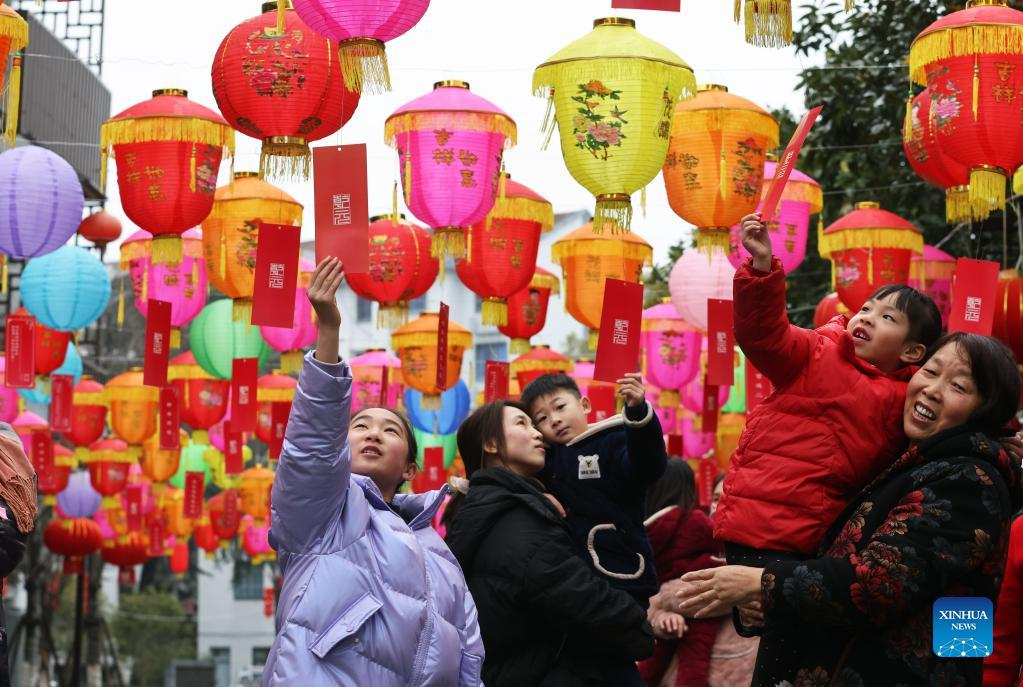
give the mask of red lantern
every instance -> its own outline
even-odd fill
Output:
[[[241,520],[240,499],[238,492],[233,490],[225,490],[210,499],[207,504],[211,527],[218,538],[223,541],[231,540],[237,535]]]
[[[336,132],[350,119],[358,104],[360,95],[345,86],[337,56],[338,45],[316,33],[306,25],[290,7],[285,13],[284,35],[277,32],[276,2],[263,4],[263,13],[238,25],[224,38],[214,58],[212,76],[213,91],[221,111],[233,127],[243,134],[262,140],[260,171],[262,176],[298,176],[308,178],[311,156],[308,144]]]
[[[457,261],[456,271],[463,284],[482,299],[482,324],[487,325],[506,325],[508,321],[508,299],[528,285],[534,274],[541,233],[549,231],[553,225],[553,209],[549,202],[525,186],[511,180],[509,175],[501,172],[501,188],[492,210],[483,221],[471,226],[467,231],[468,258]]]
[[[61,445],[54,442],[53,447],[52,464],[42,469],[39,465],[34,465],[38,476],[37,491],[43,495],[43,505],[56,505],[56,495],[61,492],[68,486],[71,470],[72,451]]]
[[[1000,340],[1012,350],[1018,361],[1023,361],[1023,280],[1018,270],[1006,270],[1001,273],[997,288],[995,301],[996,307],[992,335]]]
[[[179,539],[175,544],[169,559],[169,566],[171,571],[178,576],[184,575],[188,571],[189,565],[189,548],[186,540]]]
[[[975,213],[1002,208],[1005,203],[1006,178],[1023,164],[1023,129],[1020,125],[1020,89],[1023,85],[1023,13],[1007,6],[1007,0],[972,0],[964,10],[952,13],[934,22],[915,38],[910,49],[910,74],[913,81],[932,90],[932,109],[937,140],[941,150],[969,170],[969,197]]]
[[[213,559],[215,551],[220,547],[220,541],[213,529],[208,518],[204,518],[194,532],[193,535],[196,545],[206,553],[207,559]]]
[[[36,320],[34,328],[34,341],[35,375],[47,375],[61,366],[65,359],[68,345],[71,339],[71,332],[64,332],[51,329]],[[31,317],[30,313],[22,306],[15,312],[15,316]]]
[[[258,403],[256,437],[268,445],[272,444],[272,408],[274,402],[286,402],[289,406],[289,414],[297,385],[297,381],[292,377],[276,372],[260,377],[257,383],[257,399]]]
[[[859,202],[854,211],[840,218],[821,233],[818,239],[818,248],[822,257],[831,259],[833,268],[833,284],[841,302],[852,312],[858,311],[866,300],[880,287],[885,285],[905,283],[909,279],[910,261],[913,254],[923,254],[923,236],[913,224],[892,213],[881,209],[876,202]]]
[[[537,267],[529,285],[508,298],[508,323],[498,327],[500,332],[511,339],[510,348],[511,353],[516,354],[528,353],[531,349],[529,339],[540,332],[545,325],[550,296],[560,294],[560,282],[555,275],[541,268]]]
[[[105,563],[117,566],[120,570],[118,582],[121,586],[135,585],[135,566],[144,564],[149,558],[149,541],[143,533],[137,532],[128,532],[126,535],[104,542],[101,552],[101,556]]]
[[[180,404],[181,421],[193,430],[193,442],[200,444],[209,444],[208,430],[223,419],[227,411],[229,398],[230,380],[220,380],[207,373],[198,365],[192,352],[188,351],[177,356],[170,361],[168,368],[168,381],[177,391]]]
[[[528,384],[544,374],[553,373],[560,373],[571,374],[576,364],[570,358],[554,351],[550,350],[549,346],[544,345],[535,347],[530,352],[519,357],[512,361],[510,367],[511,375],[516,378],[521,389],[525,388]]]
[[[76,464],[88,459],[89,453],[87,448],[102,437],[106,428],[107,407],[104,401],[104,387],[87,375],[83,375],[74,389],[71,410],[71,431],[63,434],[75,447],[74,460]]]
[[[56,520],[49,524],[44,532],[44,543],[54,553],[65,557],[63,570],[64,574],[80,574],[83,570],[83,558],[99,550],[103,544],[103,536],[99,525],[93,520],[89,518],[69,518]]]
[[[94,443],[89,449],[88,468],[92,487],[105,498],[101,508],[110,508],[120,503],[114,496],[122,491],[127,484],[129,469],[134,460],[133,456],[129,451],[126,443],[118,439],[107,439]]]
[[[818,328],[823,326],[836,316],[841,315],[849,316],[850,312],[842,303],[837,293],[830,293],[823,298],[816,307],[814,317],[814,328]]]
[[[397,223],[391,215],[372,217],[369,229],[369,269],[365,273],[345,275],[350,287],[359,297],[379,303],[378,318],[378,327],[393,328],[406,324],[408,317],[408,302],[423,295],[435,281],[439,270],[439,261],[430,254],[431,237],[425,229],[405,221],[404,214]]]
[[[184,89],[160,89],[153,92],[153,98],[137,104],[108,120],[101,128],[102,172],[106,171],[106,155],[111,154],[118,160],[118,185],[122,207],[129,219],[153,235],[152,258],[154,264],[179,264],[182,258],[181,234],[199,224],[211,211],[219,168],[224,152],[233,151],[234,139],[232,128],[217,113],[190,100]]]
[[[986,219],[991,211],[987,208],[979,208],[980,212],[973,214],[969,200],[969,169],[946,155],[939,147],[935,132],[935,117],[932,112],[933,99],[931,89],[926,89],[911,100],[903,135],[904,151],[911,167],[926,182],[946,191],[946,220],[951,223],[976,219]]]
[[[109,243],[118,239],[122,231],[122,224],[115,216],[104,210],[92,214],[81,222],[78,228],[78,234],[102,249]]]

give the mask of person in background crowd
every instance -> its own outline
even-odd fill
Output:
[[[1023,661],[1023,521],[1017,513],[1010,532],[1007,561],[995,610],[994,623],[994,640],[993,653],[984,660],[984,687],[1017,687],[1023,683],[1020,678]]]
[[[37,475],[23,448],[22,442],[9,424],[0,422],[0,577],[7,578],[19,564],[24,554],[27,537],[35,527],[37,512]],[[0,601],[0,687],[11,687],[8,653],[8,634],[3,605]]]
[[[903,427],[911,447],[856,498],[827,532],[818,558],[802,561],[780,561],[757,567],[731,565],[685,575],[680,608],[701,618],[726,608],[761,600],[765,625],[753,685],[896,685],[930,687],[936,685],[981,686],[983,659],[940,657],[932,652],[932,603],[941,596],[995,596],[1004,559],[1009,521],[1020,505],[1020,463],[995,439],[1015,414],[1020,398],[1020,375],[1012,353],[994,338],[955,332],[942,337],[909,382],[903,410]]]
[[[430,523],[447,489],[416,495],[396,494],[401,485],[415,476],[416,445],[409,421],[391,409],[367,408],[350,418],[352,372],[339,355],[340,316],[335,296],[345,274],[338,258],[327,258],[316,267],[307,293],[319,319],[316,351],[305,356],[272,492],[270,544],[278,551],[284,581],[276,617],[277,634],[263,673],[263,687],[302,685],[360,687],[436,686],[479,687],[484,655],[475,606],[457,562]]]
[[[463,422],[457,433],[457,444],[470,480],[466,497],[456,497],[449,507],[456,513],[448,525],[447,542],[462,567],[479,610],[480,625],[487,654],[482,673],[487,687],[555,687],[583,685],[623,687],[618,675],[653,652],[654,639],[644,611],[627,592],[616,590],[591,570],[582,557],[583,551],[574,545],[569,525],[536,476],[544,466],[545,446],[523,405],[512,401],[495,401],[476,410]]]
[[[711,503],[709,509],[709,516],[713,518],[717,510],[721,497],[723,494],[725,473],[719,473],[714,479]]]

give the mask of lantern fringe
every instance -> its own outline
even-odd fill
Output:
[[[574,369],[574,362],[548,359],[527,359],[512,361],[510,365],[510,372],[513,377],[518,375],[521,372],[531,372],[540,370],[553,372],[555,371],[569,373]]]
[[[0,254],[0,294],[6,295],[8,291],[9,274],[8,271],[8,260],[5,255]]]
[[[558,60],[542,64],[533,72],[532,89],[534,96],[554,100],[556,84],[573,84],[586,83],[596,78],[606,81],[637,81],[664,84],[673,105],[680,100],[688,100],[695,96],[697,89],[696,77],[688,65],[629,55],[616,55],[607,57]],[[569,114],[575,116],[574,106]],[[549,130],[554,130],[552,120]]]
[[[381,303],[378,308],[377,329],[395,329],[408,323],[408,304],[404,300],[396,303],[388,304]]]
[[[103,393],[107,403],[116,402],[151,402],[155,403],[159,401],[159,389],[155,387],[141,386],[112,386],[107,385]]]
[[[602,198],[598,196],[596,202],[595,214],[593,222],[593,233],[601,234],[605,229],[609,229],[611,233],[616,235],[629,233],[632,219],[632,209],[631,200],[628,196],[611,198]]]
[[[177,265],[181,263],[183,258],[183,242],[180,235],[161,235],[153,237],[151,249],[151,260],[154,265]]]
[[[370,38],[354,38],[340,41],[338,55],[344,84],[349,89],[356,92],[382,93],[392,90],[384,42]]]
[[[147,259],[151,257],[151,240],[141,240],[139,241],[132,241],[122,244],[119,259],[119,267],[121,271],[129,271],[132,260]]]
[[[971,170],[970,176],[969,191],[970,204],[974,212],[981,212],[986,208],[999,208],[1004,207],[1006,200],[1006,174],[999,169],[989,168],[976,168]]]
[[[286,374],[290,374],[300,372],[302,366],[304,355],[303,351],[299,350],[290,350],[281,353],[281,371]]]
[[[423,410],[442,410],[442,398],[440,394],[423,394],[421,398],[420,405]]]
[[[698,251],[709,258],[715,253],[727,253],[729,248],[730,234],[729,229],[709,228],[699,228],[697,231],[696,244]]]
[[[912,141],[914,136],[913,134],[914,130],[912,119],[912,109],[913,95],[911,87],[907,98],[904,119],[903,139],[906,144]]]
[[[295,388],[280,388],[274,387],[270,388],[262,387],[257,387],[257,402],[261,403],[266,402],[293,402],[295,394]]]
[[[112,147],[123,144],[157,142],[192,142],[198,145],[210,145],[222,148],[233,157],[235,144],[234,129],[224,123],[195,117],[161,116],[112,119],[102,124],[100,135],[100,148],[109,155],[114,155]]]
[[[56,495],[52,494],[47,494],[42,497],[42,502],[44,506],[56,506],[57,504]]]
[[[199,366],[195,364],[177,365],[171,363],[168,367],[168,381],[197,379],[202,380],[214,380],[215,378],[207,373]]]
[[[554,223],[554,214],[552,205],[545,201],[541,202],[530,198],[520,197],[504,197],[496,198],[493,208],[487,218],[500,218],[539,223],[543,232],[551,231]]]
[[[906,229],[898,228],[861,228],[859,229],[848,229],[830,234],[820,232],[818,242],[818,251],[822,257],[828,257],[835,252],[852,249],[908,249],[918,254],[923,252],[923,237],[920,233]]]
[[[556,276],[546,274],[536,273],[531,280],[530,286],[536,288],[544,288],[549,289],[552,295],[560,295],[560,281]]]
[[[286,199],[281,192],[280,196],[265,198],[239,197],[231,198],[218,198],[214,203],[211,211],[204,220],[204,224],[211,221],[220,221],[237,222],[239,217],[258,217],[275,223],[296,226],[301,225],[303,214],[303,206],[295,201]],[[222,228],[219,234],[224,235]],[[212,235],[210,239],[217,240]]]
[[[90,458],[90,452],[88,448],[83,446],[79,446],[75,448],[72,457],[71,455],[72,466],[77,467],[88,463]]]
[[[118,329],[123,328],[125,313],[124,277],[119,280],[119,293],[118,300],[116,321]]]
[[[306,143],[275,143],[268,141],[264,141],[260,155],[260,177],[264,179],[271,178],[281,180],[298,180],[305,181],[309,179],[311,167],[311,151]]]
[[[176,350],[181,348],[181,341],[182,335],[180,327],[171,327],[170,334],[170,348]]]
[[[546,105],[545,114],[541,125],[540,132],[543,137],[543,142],[541,146],[541,150],[547,150],[554,130],[555,119],[554,118],[554,104],[553,100],[554,90],[552,87],[548,92],[546,99]]]
[[[460,227],[437,227],[433,231],[431,242],[431,256],[442,260],[445,256],[450,256],[456,259],[464,258],[466,251],[466,236],[464,230]]]
[[[19,51],[27,47],[29,40],[29,28],[27,22],[18,15],[17,20],[13,17],[9,17],[4,21],[0,23],[0,38],[7,38],[11,39],[10,49],[13,51]]]
[[[76,406],[106,406],[107,404],[103,392],[84,392],[74,391],[72,403]]]
[[[129,451],[113,450],[106,449],[94,450],[90,449],[88,458],[81,461],[83,464],[102,463],[130,463],[134,462],[134,457]]]
[[[672,408],[679,407],[681,403],[680,393],[676,390],[670,389],[662,389],[658,401],[658,407],[663,408]]]
[[[419,347],[437,347],[437,333],[435,330],[403,333],[397,331],[391,335],[391,347],[395,350]],[[448,330],[448,345],[450,349],[459,348],[467,348],[472,346],[472,335],[468,332]]]
[[[532,349],[529,338],[512,338],[510,344],[510,352],[517,355],[529,353]]]
[[[588,350],[592,351],[596,350],[599,338],[599,331],[595,329],[590,329],[588,335],[587,344],[588,342]]]
[[[956,270],[956,262],[944,260],[939,261],[933,260],[912,260],[910,267],[910,280],[924,281],[941,280],[951,280]]]
[[[497,298],[484,298],[482,305],[481,320],[483,325],[506,326],[508,323],[508,304],[505,299]]]
[[[743,136],[749,136],[768,139],[768,148],[777,148],[779,144],[779,126],[777,121],[767,113],[749,110],[722,109],[716,108],[701,110],[685,110],[686,127],[691,130],[715,132],[726,131],[730,133],[743,132]]]
[[[759,47],[781,48],[791,44],[793,33],[791,0],[745,0],[744,9],[746,42]]]
[[[973,220],[980,220],[987,219],[990,215],[990,208],[974,215],[974,209],[970,201],[968,185],[961,185],[946,189],[946,221],[951,224]]]
[[[11,70],[9,75],[7,101],[5,109],[6,119],[6,124],[4,132],[4,142],[9,147],[13,147],[16,142],[18,130],[18,124],[20,109],[22,57],[19,53],[14,55]]]
[[[620,257],[625,260],[642,261],[643,265],[648,265],[652,262],[653,252],[652,247],[645,243],[636,243],[618,240],[576,240],[572,241],[561,241],[553,244],[551,250],[552,260],[560,263],[564,258],[586,256],[611,257]]]
[[[640,206],[642,215],[645,220],[647,213],[647,187],[645,184],[640,191]]]
[[[252,300],[249,298],[234,298],[232,305],[232,321],[246,323],[251,323],[252,309]]]
[[[979,55],[1023,55],[1023,24],[975,24],[941,29],[918,36],[911,45],[909,61],[911,79],[921,86],[928,86],[926,68],[936,62],[953,57],[975,57]]]
[[[384,141],[387,146],[396,147],[398,137],[413,131],[430,131],[440,129],[502,134],[506,138],[505,147],[516,145],[516,126],[513,120],[502,114],[456,110],[446,110],[444,111],[419,111],[403,112],[388,119],[385,123]]]
[[[854,10],[856,6],[856,0],[845,0],[845,11],[849,12]]]

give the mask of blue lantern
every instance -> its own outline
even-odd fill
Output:
[[[425,410],[422,406],[423,394],[415,389],[406,389],[404,397],[404,404],[409,417],[415,428],[423,432],[444,435],[454,433],[468,414],[471,402],[469,390],[463,381],[459,380],[456,385],[441,394],[441,410]]]
[[[72,246],[64,246],[49,254],[30,260],[21,277],[21,293],[24,306],[39,322],[52,329],[60,331],[77,331],[95,322],[103,312],[108,302],[111,291],[110,279],[106,269],[98,258],[85,249]]]
[[[61,366],[54,370],[50,375],[73,375],[73,385],[77,384],[83,372],[83,365],[81,357],[73,343],[69,342],[65,359]],[[19,393],[28,403],[46,405],[50,404],[51,397],[49,380],[44,381],[37,379],[35,389],[19,389]]]

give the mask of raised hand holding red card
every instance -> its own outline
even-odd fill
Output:
[[[640,338],[640,325],[643,301],[643,288],[641,284],[614,279],[605,279],[605,285],[600,327],[593,378],[598,381],[615,382],[639,369]]]

